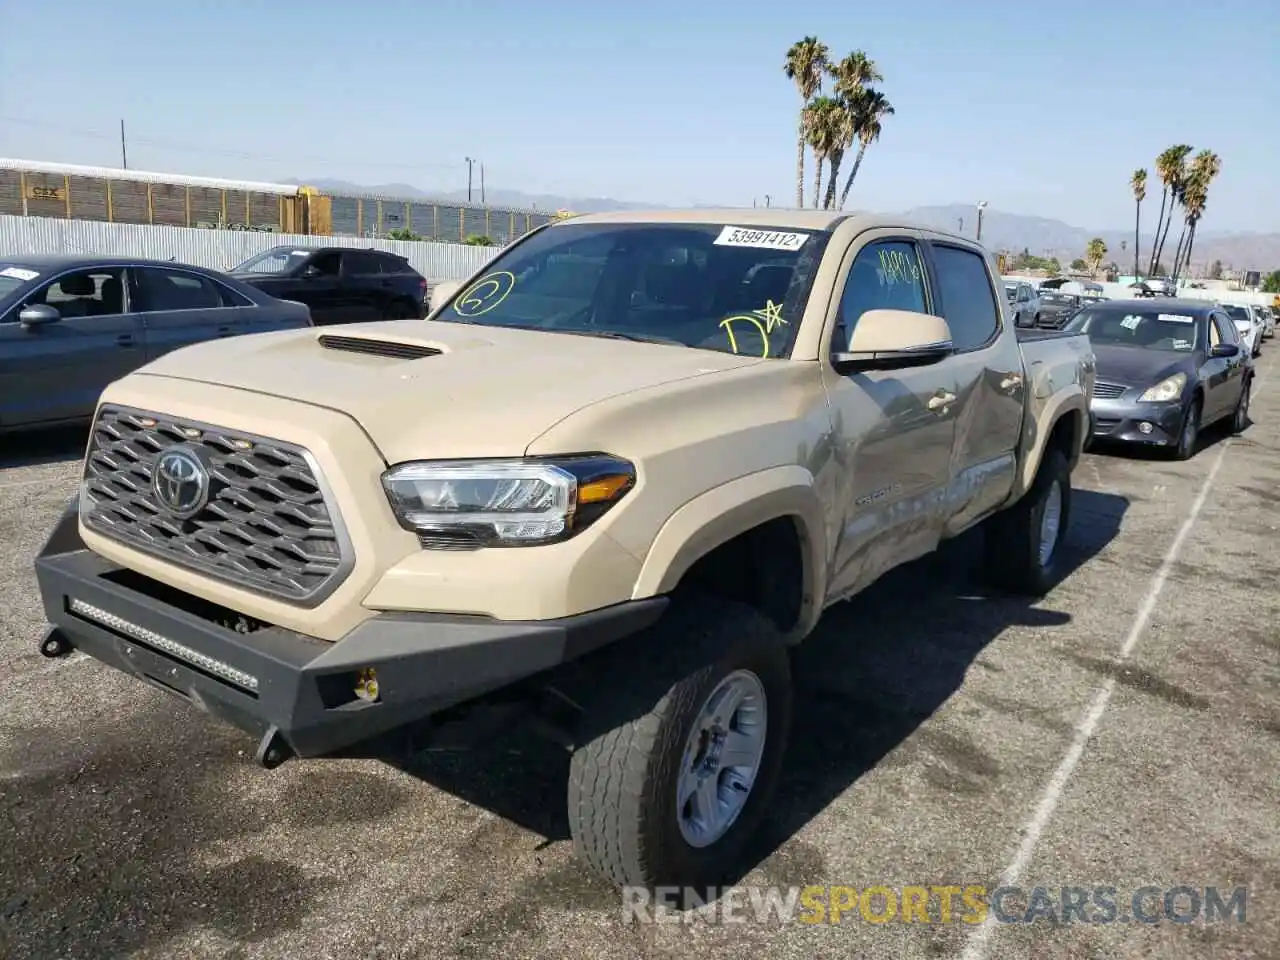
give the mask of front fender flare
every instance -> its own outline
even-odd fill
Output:
[[[660,529],[645,556],[631,595],[634,600],[671,592],[695,563],[719,546],[760,524],[782,517],[792,517],[801,541],[801,552],[804,559],[802,609],[799,628],[806,632],[819,617],[826,588],[827,552],[825,514],[810,472],[795,465],[771,468],[730,481],[696,497],[675,511]]]

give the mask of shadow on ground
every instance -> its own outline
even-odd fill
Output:
[[[236,853],[236,841],[272,829],[304,829],[311,798],[259,806],[236,797],[233,778],[243,738],[236,730],[210,724],[193,727],[185,704],[154,698],[118,722],[94,723],[80,738],[66,739],[65,726],[0,726],[0,851],[0,957],[21,958],[126,956],[144,950],[172,956],[167,945],[193,929],[208,928],[243,945],[300,927],[318,899],[338,881],[306,872],[297,864],[256,854]],[[353,793],[340,777],[329,781],[328,822],[360,821],[385,814],[384,809],[367,812],[369,784],[360,784],[360,809],[344,800]],[[383,797],[382,808],[409,801],[412,791]]]
[[[1012,626],[1054,627],[1069,623],[1069,617],[1018,598],[986,593],[972,558],[981,555],[981,531],[972,531],[931,556],[892,572],[855,599],[830,610],[796,656],[796,711],[782,786],[745,866],[749,869],[766,860],[862,776],[877,765],[956,692],[989,643]],[[531,736],[507,738],[470,753],[420,755],[407,769],[433,785],[555,842],[569,837],[565,799],[568,753]],[[1122,496],[1077,489],[1073,493],[1073,519],[1064,546],[1066,576],[1087,562],[1116,537],[1129,501]],[[940,789],[971,792],[985,790],[996,773],[993,762],[976,745],[936,732],[928,747],[949,761],[929,773]],[[556,882],[561,896],[580,896],[584,907],[610,902],[594,882],[581,877],[562,877]],[[794,868],[808,878],[822,874],[820,865],[804,864]]]
[[[26,432],[0,437],[0,469],[8,469],[17,467],[34,466],[79,460],[84,455],[88,436],[88,427],[66,427],[35,432]]]

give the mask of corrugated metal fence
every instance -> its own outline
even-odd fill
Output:
[[[176,261],[221,270],[228,270],[257,253],[277,245],[313,246],[318,238],[276,233],[199,229],[163,226],[139,225],[0,215],[0,257],[27,254],[52,254],[132,256]],[[465,279],[499,252],[497,247],[476,247],[450,243],[415,242],[343,237],[339,245],[385,250],[405,256],[416,269],[431,281]]]

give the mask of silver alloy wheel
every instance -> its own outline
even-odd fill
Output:
[[[763,758],[768,721],[766,696],[763,684],[752,671],[737,670],[724,677],[703,703],[694,722],[682,756],[676,790],[676,813],[682,838],[693,848],[707,847],[723,837],[740,815],[748,800]]]
[[[1057,546],[1060,531],[1062,507],[1062,493],[1060,481],[1055,479],[1052,483],[1046,496],[1041,519],[1038,557],[1041,568],[1048,565]]]

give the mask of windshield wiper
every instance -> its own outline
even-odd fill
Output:
[[[609,339],[624,340],[634,342],[641,342],[688,347],[689,345],[682,341],[672,338],[653,335],[612,331],[600,331],[553,329],[549,332],[555,332]]]

